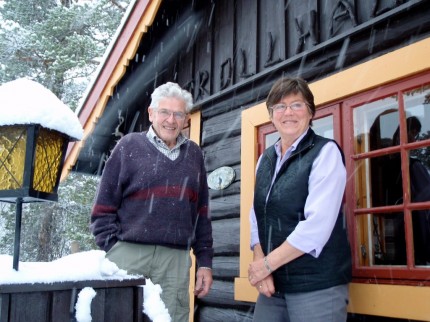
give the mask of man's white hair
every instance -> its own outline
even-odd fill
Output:
[[[158,108],[160,100],[173,97],[183,100],[185,103],[185,110],[187,114],[191,111],[193,104],[193,99],[191,94],[187,91],[183,89],[176,83],[170,82],[164,83],[166,84],[161,85],[155,89],[151,95],[151,101],[150,108]]]

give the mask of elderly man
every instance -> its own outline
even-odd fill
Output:
[[[208,189],[203,157],[200,148],[193,142],[184,137],[181,132],[187,122],[189,113],[193,103],[191,94],[174,83],[169,82],[156,88],[151,96],[151,103],[148,109],[149,120],[153,123],[147,132],[127,134],[118,142],[106,164],[98,190],[91,216],[91,228],[99,247],[107,251],[107,258],[132,274],[139,274],[151,279],[154,284],[160,284],[163,291],[161,297],[165,304],[173,321],[189,321],[189,269],[191,265],[189,249],[192,248],[197,260],[198,269],[195,290],[195,296],[202,297],[208,293],[212,283],[212,271],[213,243],[211,222],[208,216]]]

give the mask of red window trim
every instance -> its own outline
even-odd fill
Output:
[[[348,226],[353,258],[353,276],[355,281],[367,283],[397,284],[412,285],[430,285],[428,278],[430,272],[430,268],[419,267],[415,267],[411,255],[413,251],[412,238],[411,231],[412,227],[411,220],[411,209],[416,210],[430,207],[430,202],[416,203],[412,207],[410,202],[405,203],[404,206],[390,206],[374,208],[364,208],[356,209],[356,195],[354,178],[350,176],[346,189],[346,203]],[[407,242],[406,244],[407,258],[407,265],[399,267],[397,266],[373,266],[371,267],[358,265],[359,248],[357,244],[357,224],[354,217],[365,214],[393,211],[394,210],[405,210],[406,215],[405,218]],[[346,158],[347,173],[354,173],[355,160],[383,155],[388,153],[405,151],[429,145],[429,140],[410,143],[404,146],[391,147],[369,152],[357,154],[353,153],[354,140],[353,117],[353,109],[357,106],[387,97],[394,94],[400,94],[420,86],[430,84],[430,75],[428,72],[400,80],[356,95],[345,99],[342,104],[342,114],[344,122],[343,138],[344,142],[342,145]],[[400,117],[406,118],[404,111],[403,100],[399,101],[399,109]],[[403,163],[407,157],[406,153],[401,153]],[[404,128],[401,135],[404,138],[406,131]],[[404,178],[410,176],[402,172]],[[400,126],[405,126],[403,121]],[[403,172],[406,171],[404,166]]]

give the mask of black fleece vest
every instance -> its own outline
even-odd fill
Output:
[[[331,140],[316,135],[311,128],[299,144],[296,150],[284,164],[277,175],[269,197],[267,198],[276,165],[277,157],[274,146],[267,149],[260,162],[256,177],[256,187],[254,197],[254,208],[256,215],[260,242],[265,254],[280,246],[294,229],[299,221],[304,220],[304,207],[308,194],[308,182],[313,163],[323,146]],[[318,258],[306,254],[279,268],[273,274],[276,291],[287,293],[313,291],[347,283],[351,280],[351,258],[350,249],[347,238],[343,214],[340,209],[336,224],[330,238]]]

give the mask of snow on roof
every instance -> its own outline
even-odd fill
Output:
[[[83,128],[74,112],[50,91],[42,85],[29,79],[22,78],[4,84],[0,86],[0,126],[6,125],[39,124],[46,128],[60,132],[67,135],[73,139],[78,140],[82,139],[83,135]]]

